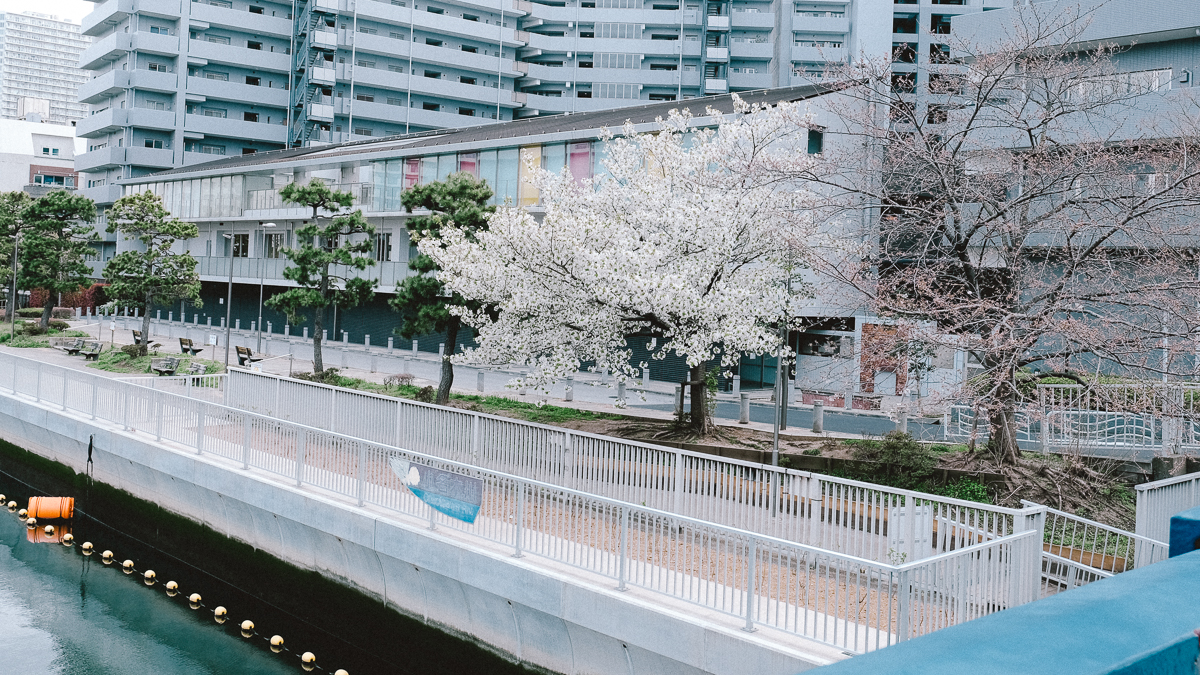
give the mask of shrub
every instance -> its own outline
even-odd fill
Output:
[[[308,373],[295,373],[296,378],[327,385],[340,386],[342,378],[337,368],[326,368],[325,370]]]
[[[991,501],[987,487],[981,483],[974,479],[964,477],[955,482],[944,485],[938,492],[941,495],[953,498],[985,503],[991,503]]]
[[[120,348],[120,351],[132,358],[137,358],[146,356],[148,352],[148,349],[146,345],[132,345],[125,345]]]
[[[69,330],[70,326],[66,321],[56,320],[51,320],[48,324],[49,329],[59,331],[64,331]]]
[[[432,386],[426,386],[418,391],[415,395],[415,399],[420,402],[431,403],[435,400],[436,392]]]
[[[915,441],[911,435],[896,430],[887,434],[881,442],[854,444],[852,454],[853,459],[863,462],[871,462],[876,466],[856,468],[854,477],[861,480],[880,483],[904,489],[919,489],[929,482],[938,463],[936,455],[930,448]]]
[[[40,327],[40,323],[36,322],[23,322],[18,325],[18,330],[21,335],[30,336],[35,336],[44,334],[46,331]]]
[[[55,307],[52,311],[52,318],[57,319],[70,319],[74,318],[75,313],[73,308],[65,307]]]
[[[43,308],[37,307],[27,307],[25,308],[18,308],[17,313],[18,317],[29,318],[40,318],[44,312]]]
[[[384,387],[389,388],[393,387],[398,388],[406,386],[412,386],[415,377],[410,373],[402,373],[389,376],[384,380]]]
[[[821,455],[822,451],[818,446],[813,448],[809,448],[804,450],[801,454],[805,456],[817,456]]]

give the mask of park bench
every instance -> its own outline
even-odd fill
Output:
[[[85,358],[85,360],[91,360],[98,361],[99,356],[102,351],[102,343],[94,341],[85,343],[80,352]]]
[[[131,330],[134,340],[134,344],[142,344],[142,332],[138,330]]]
[[[179,365],[179,359],[174,357],[166,357],[162,358],[152,359],[151,364],[151,369],[159,375],[174,375]]]
[[[62,344],[61,348],[70,355],[77,355],[84,347],[84,339],[76,339],[76,340]]]
[[[192,362],[184,372],[188,375],[205,375],[207,371],[207,366],[198,362]]]
[[[193,356],[203,351],[204,347],[196,347],[191,339],[187,338],[179,338],[181,353]]]
[[[263,360],[263,357],[254,357],[252,351],[247,347],[237,346],[236,349],[239,366],[245,366]]]

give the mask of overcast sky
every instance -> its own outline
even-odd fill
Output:
[[[18,13],[30,11],[45,14],[55,15],[61,20],[69,20],[77,24],[95,7],[95,3],[82,0],[1,0],[0,5],[0,10]]]

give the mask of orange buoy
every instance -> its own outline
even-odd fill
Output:
[[[61,543],[66,530],[60,529],[53,529],[50,525],[45,528],[31,527],[27,527],[26,531],[27,539],[30,543]]]
[[[27,513],[32,517],[44,519],[69,519],[73,517],[74,501],[73,497],[29,497]]]

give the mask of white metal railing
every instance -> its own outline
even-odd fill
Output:
[[[747,627],[768,626],[859,652],[869,651],[1036,598],[1037,545],[1036,508],[1023,511],[1014,534],[986,540],[916,561],[882,563],[684,516],[649,507],[308,426],[173,393],[166,390],[113,379],[0,353],[0,391],[190,450],[265,471],[279,480],[323,488],[363,505],[368,503],[469,536],[512,548],[514,555],[532,555],[569,565],[613,581],[620,588],[637,587],[735,617]],[[388,464],[394,458],[478,478],[484,485],[481,514],[472,525],[438,514],[405,489]]]
[[[1138,535],[1160,541],[1169,541],[1171,517],[1180,512],[1200,505],[1200,472],[1141,484],[1136,486],[1136,516],[1135,531]]]
[[[1043,595],[1050,595],[1106,578],[1125,571],[1165,560],[1168,556],[1168,544],[1072,514],[1023,500],[1025,507],[1044,507],[1046,521],[1042,527],[1043,535],[1042,563]]]
[[[913,561],[1009,534],[1026,511],[961,500],[593,434],[250,371],[233,370],[228,384],[226,405],[375,442],[389,444],[464,463],[805,544],[879,562]]]

